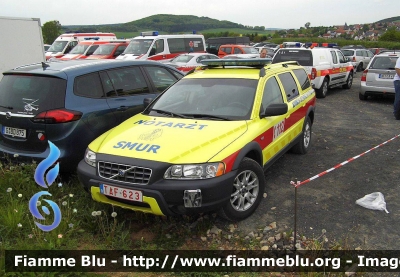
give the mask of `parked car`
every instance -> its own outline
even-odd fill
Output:
[[[164,63],[173,66],[182,72],[186,73],[198,66],[204,65],[200,62],[205,59],[218,59],[219,57],[215,55],[206,53],[192,53],[188,54],[182,54],[172,59],[168,62]]]
[[[44,44],[44,50],[45,52],[52,46],[50,44]]]
[[[371,61],[367,67],[363,72],[361,78],[361,85],[359,95],[359,100],[366,100],[369,96],[382,95],[394,95],[395,93],[393,79],[396,73],[395,68],[396,62],[400,55],[400,51],[390,51],[388,52],[383,52],[374,56]]]
[[[290,149],[297,154],[306,154],[310,147],[316,99],[311,83],[304,68],[293,62],[270,64],[268,59],[236,60],[215,59],[202,61],[209,66],[188,74],[169,88],[149,105],[144,111],[104,134],[89,145],[84,159],[78,165],[79,180],[95,201],[136,211],[161,215],[172,215],[219,211],[220,216],[233,221],[243,220],[253,213],[262,200],[266,185],[264,170]]]
[[[93,53],[93,54],[87,57],[87,59],[114,59],[124,52],[123,51],[127,48],[127,47],[129,43],[128,41],[123,41],[125,42],[112,42],[100,45],[98,47]]]
[[[256,58],[260,58],[260,54],[232,54],[230,55],[225,55],[225,56],[221,58],[224,59],[247,59]]]
[[[380,53],[380,52],[388,50],[389,49],[383,48],[368,48],[369,52],[370,51],[375,55]]]
[[[225,56],[225,55],[236,54],[259,54],[258,50],[251,46],[239,45],[229,44],[225,44],[227,45],[221,45],[218,52],[218,56],[221,58]]]
[[[328,92],[329,88],[340,86],[345,89],[350,89],[352,85],[354,72],[353,64],[343,54],[339,49],[327,47],[316,47],[312,48],[302,47],[290,47],[288,48],[280,48],[273,57],[273,63],[277,63],[287,61],[296,61],[305,68],[316,91],[317,98],[325,98]]]
[[[169,86],[181,78],[183,74],[174,68],[157,62],[148,61],[88,60],[72,60],[68,61],[59,61],[23,66],[3,73],[3,77],[0,83],[0,123],[2,127],[0,137],[0,153],[12,159],[18,153],[18,161],[44,160],[49,154],[49,140],[60,149],[60,170],[65,172],[75,170],[78,163],[83,157],[87,145],[95,138],[132,116],[142,111],[147,98],[153,98]]]
[[[372,52],[366,49],[352,49],[348,48],[344,49],[342,48],[341,50],[344,55],[350,59],[350,61],[354,62],[355,64],[356,71],[363,71],[367,66],[371,59],[374,55]]]
[[[59,59],[64,61],[68,60],[79,59],[85,59],[94,53],[97,48],[102,44],[109,43],[109,41],[103,40],[98,41],[94,41],[88,40],[90,41],[82,41],[80,42],[68,53],[57,59]]]

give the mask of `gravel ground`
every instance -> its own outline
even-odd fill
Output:
[[[399,188],[400,140],[398,137],[384,145],[337,169],[298,188],[297,189],[297,231],[301,238],[318,238],[324,241],[335,242],[348,249],[379,250],[400,249],[400,233],[397,229],[400,216]],[[241,233],[245,237],[255,235],[261,242],[281,232],[294,231],[294,221],[295,188],[289,183],[293,180],[303,181],[368,150],[400,134],[400,121],[396,121],[392,114],[393,98],[376,98],[361,102],[358,98],[360,83],[360,73],[358,73],[350,90],[332,88],[325,99],[317,99],[316,117],[313,126],[311,150],[305,155],[296,155],[288,152],[264,173],[267,179],[267,196],[261,203],[258,209],[250,218],[238,223],[236,231]],[[381,192],[385,197],[388,212],[367,209],[356,204],[355,200],[374,192]],[[277,225],[271,230],[264,231],[270,224]],[[265,244],[271,247],[279,240]],[[227,226],[229,222],[215,222]],[[283,247],[284,243],[277,246]]]

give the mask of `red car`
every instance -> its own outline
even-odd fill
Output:
[[[129,43],[129,41],[126,41],[122,42],[112,42],[100,45],[94,52],[92,55],[87,58],[88,59],[114,59],[118,56],[125,50]]]

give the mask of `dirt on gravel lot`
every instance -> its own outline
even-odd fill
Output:
[[[361,101],[358,97],[361,73],[358,73],[350,90],[335,88],[330,90],[326,98],[317,100],[316,112],[312,132],[311,148],[306,155],[286,154],[265,172],[267,183],[267,198],[263,199],[257,210],[250,218],[238,223],[238,230],[245,234],[258,229],[262,229],[272,222],[276,222],[278,230],[286,231],[294,229],[294,211],[295,189],[289,182],[296,179],[302,181],[331,168],[392,138],[397,138],[329,173],[297,188],[297,232],[309,238],[319,236],[324,228],[330,241],[334,240],[346,247],[366,250],[389,249],[400,249],[400,232],[398,231],[400,215],[400,184],[399,179],[400,167],[400,138],[396,137],[400,132],[400,121],[393,119],[393,97],[377,98]],[[388,212],[367,209],[356,204],[355,200],[374,192],[380,192],[384,195]]]

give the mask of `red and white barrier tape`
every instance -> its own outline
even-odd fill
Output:
[[[296,188],[307,183],[316,179],[336,169],[341,167],[346,164],[353,161],[358,158],[378,148],[399,137],[400,137],[400,134],[368,150],[343,162],[338,164],[335,166],[312,177],[301,182],[299,181],[298,180],[296,184],[294,181],[289,182]]]

